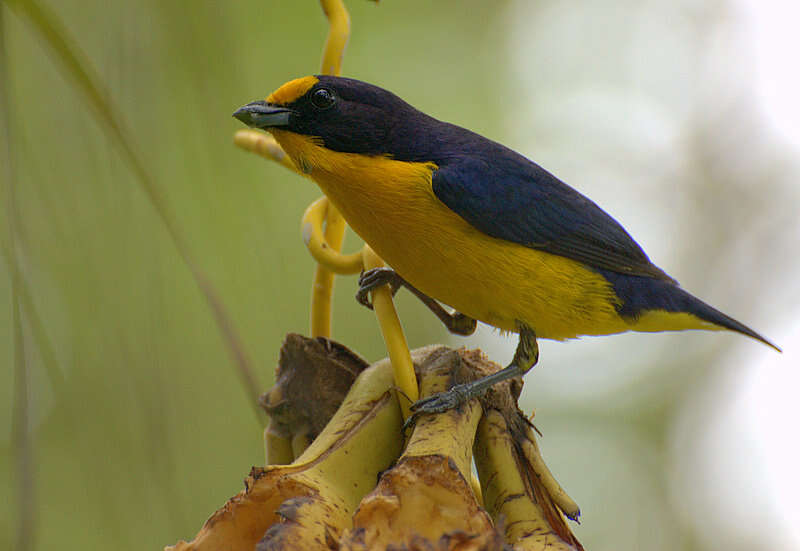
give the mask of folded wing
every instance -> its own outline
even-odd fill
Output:
[[[675,281],[653,264],[641,248],[617,221],[590,200],[536,164],[508,150],[497,155],[490,161],[474,157],[454,159],[442,165],[432,176],[433,191],[442,202],[476,228],[491,236],[572,259],[593,267],[625,274],[651,277],[668,281]]]

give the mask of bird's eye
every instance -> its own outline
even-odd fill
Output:
[[[332,91],[326,88],[320,88],[312,93],[311,100],[312,103],[317,109],[324,110],[332,107],[335,102],[335,97]]]

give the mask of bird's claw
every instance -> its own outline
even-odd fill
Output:
[[[359,287],[355,297],[358,303],[370,309],[374,309],[368,293],[377,288],[386,284],[390,285],[392,296],[396,293],[400,286],[398,282],[399,277],[395,271],[389,268],[383,267],[379,267],[361,272],[358,282]]]
[[[412,413],[405,422],[403,428],[404,431],[414,426],[419,418],[423,415],[427,414],[442,413],[453,409],[469,401],[474,396],[469,383],[454,386],[447,391],[438,393],[423,399],[418,400],[409,407]]]
[[[370,300],[369,293],[369,289],[360,286],[355,296],[357,302],[363,306],[371,310],[374,308]]]

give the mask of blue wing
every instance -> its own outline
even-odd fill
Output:
[[[491,159],[475,156],[463,156],[450,159],[434,172],[432,179],[433,191],[442,202],[476,228],[489,235],[575,260],[594,268],[609,270],[623,274],[645,276],[674,281],[652,263],[644,252],[620,224],[593,202],[536,164],[508,149],[501,147],[493,150]]]

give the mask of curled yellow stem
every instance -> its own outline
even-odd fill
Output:
[[[275,140],[273,136],[256,130],[243,129],[236,132],[234,136],[234,144],[239,147],[245,150],[259,155],[265,158],[276,162],[298,174],[305,176],[294,164],[289,157]]]
[[[359,273],[363,268],[363,260],[362,251],[346,255],[340,253],[335,249],[342,243],[331,243],[327,236],[334,231],[334,225],[344,228],[344,220],[337,210],[334,214],[330,211],[332,206],[326,196],[322,196],[311,204],[305,211],[302,221],[302,231],[303,239],[313,258],[321,265],[336,274],[349,275]],[[325,234],[323,232],[323,222],[327,223]],[[332,224],[332,214],[334,219]]]
[[[350,18],[342,0],[320,0],[321,6],[329,22],[329,30],[326,42],[323,50],[322,65],[321,70],[323,74],[340,76],[343,56],[350,34]]]
[[[418,400],[419,392],[408,345],[393,303],[391,292],[386,286],[372,292],[372,299],[374,308],[394,371],[395,383],[408,400],[403,398],[399,400],[402,406],[404,418],[409,415],[409,403]],[[322,74],[340,75],[343,55],[350,35],[350,18],[342,0],[320,0],[321,6],[329,22],[329,32],[323,52],[322,67]],[[366,245],[362,250],[363,260],[361,267],[368,269],[385,265],[381,258]],[[350,268],[356,264],[351,255],[338,255],[336,265],[341,268],[345,267]],[[328,204],[328,227],[330,227],[330,218],[333,214],[340,216],[333,205]],[[312,254],[322,265],[323,263],[312,249]],[[317,279],[315,279],[314,293],[318,292]],[[316,315],[312,312],[312,319],[317,319]],[[326,254],[327,259],[332,255]],[[335,270],[339,273],[347,273]]]
[[[362,270],[385,265],[382,260],[368,247],[357,253],[342,255],[340,251],[346,226],[343,218],[333,204],[324,197],[311,204],[304,214],[302,225],[303,240],[317,263],[312,289],[310,324],[312,336],[331,336],[332,293],[335,274],[355,274]],[[379,288],[372,293],[374,306],[394,372],[396,385],[408,400],[402,399],[404,417],[409,415],[409,401],[417,401],[419,393],[408,346],[388,288]],[[342,0],[320,0],[320,4],[329,22],[329,30],[322,57],[322,74],[339,75],[345,48],[350,35],[350,18]],[[297,173],[303,175],[277,143],[271,135],[251,130],[240,130],[235,134],[234,143],[244,149],[276,162]]]
[[[350,32],[350,18],[342,0],[321,0],[320,4],[329,22],[329,31],[323,51],[321,73],[331,75],[340,75],[343,56]],[[319,263],[315,271],[312,287],[311,312],[310,319],[312,336],[331,337],[332,299],[335,270],[331,269],[318,259],[312,250]],[[325,214],[326,218],[325,240],[317,240],[321,247],[334,254],[340,250],[346,227],[344,219],[333,205],[326,201]],[[304,220],[303,224],[304,240],[306,224]],[[308,239],[306,243],[311,251]]]
[[[320,271],[324,270],[332,285],[333,274],[354,274],[363,270],[384,266],[383,262],[373,250],[365,245],[360,252],[344,255],[338,252],[329,239],[327,233],[323,234],[323,222],[327,222],[326,230],[331,231],[331,205],[327,197],[323,196],[309,206],[302,219],[302,232],[304,241],[313,257],[318,263],[317,275],[312,294],[312,334],[319,337],[321,329],[330,328],[330,301],[326,302],[325,298],[332,287],[320,283]],[[372,300],[374,308],[394,371],[396,385],[407,398],[399,400],[407,417],[409,401],[417,401],[419,394],[411,357],[403,331],[393,303],[391,292],[387,286],[372,291]],[[333,215],[343,231],[344,222],[337,210]]]

